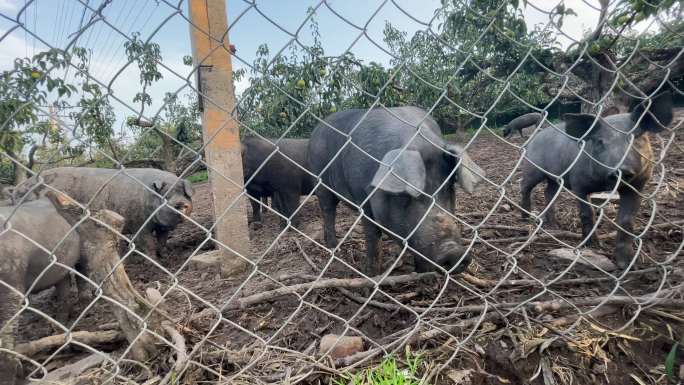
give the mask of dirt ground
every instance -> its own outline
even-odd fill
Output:
[[[508,142],[483,129],[470,143],[468,151],[494,185],[484,187],[472,196],[457,192],[457,218],[463,222],[463,236],[473,258],[467,274],[489,283],[509,280],[501,286],[479,285],[458,275],[385,287],[371,298],[380,303],[435,308],[422,312],[363,305],[334,288],[312,290],[301,296],[289,295],[242,309],[227,311],[219,322],[211,317],[190,322],[192,316],[210,305],[221,308],[234,299],[287,285],[310,281],[312,273],[327,278],[355,278],[360,276],[351,267],[363,270],[365,246],[357,212],[341,205],[338,210],[337,236],[344,241],[335,255],[310,240],[322,241],[321,219],[315,196],[308,199],[299,210],[300,230],[281,231],[276,214],[267,213],[261,226],[250,226],[252,253],[258,269],[230,278],[222,278],[217,271],[194,270],[185,264],[189,256],[215,247],[205,241],[207,231],[188,221],[173,232],[168,244],[168,257],[161,261],[167,272],[148,262],[127,264],[126,270],[137,288],[158,287],[163,294],[168,288],[167,305],[179,317],[189,348],[197,348],[196,365],[192,366],[183,382],[215,381],[220,373],[236,382],[250,383],[249,377],[276,383],[289,367],[292,376],[310,372],[304,383],[320,383],[329,371],[310,366],[304,356],[314,354],[311,346],[330,333],[362,336],[367,349],[386,346],[399,338],[427,330],[449,329],[449,333],[438,332],[429,340],[411,343],[414,350],[424,352],[426,372],[432,370],[431,383],[518,384],[573,383],[636,384],[635,376],[646,383],[667,383],[663,375],[666,354],[684,332],[682,310],[636,305],[636,298],[627,306],[607,303],[533,311],[531,306],[467,311],[468,306],[559,300],[574,304],[604,296],[636,297],[668,289],[682,282],[682,226],[662,226],[643,233],[639,260],[633,270],[658,267],[649,272],[600,281],[589,279],[611,276],[593,267],[552,257],[548,250],[579,244],[580,240],[567,236],[541,237],[525,245],[536,222],[522,219],[518,210],[520,172],[514,172],[523,140],[516,136]],[[658,162],[635,226],[640,232],[648,223],[661,224],[684,220],[684,137],[679,130],[676,136],[652,139]],[[95,330],[114,320],[104,300],[99,300],[87,309],[73,330]],[[576,204],[568,192],[563,192],[556,206],[561,229],[581,234]],[[197,184],[192,218],[207,229],[213,221],[209,184]],[[21,321],[22,341],[31,340],[55,333],[48,323],[36,312],[26,312]],[[401,247],[385,238],[383,245],[385,269],[401,258],[392,275],[412,272],[413,255],[400,256]],[[617,205],[607,204],[597,230],[600,236],[613,232]],[[57,306],[48,291],[31,299],[38,309],[49,313]],[[47,367],[56,367],[84,353],[75,347],[61,352]],[[221,360],[207,352],[223,349],[248,357],[244,360]],[[609,237],[593,250],[611,257],[614,237]],[[534,210],[544,209],[542,186],[535,189]],[[541,285],[556,280],[586,279],[585,283]],[[367,296],[367,290],[349,289],[358,298]],[[538,280],[537,284],[515,284],[512,280]],[[151,366],[161,368],[171,365],[165,360]],[[606,315],[594,318],[587,314],[593,310]],[[455,380],[466,372],[471,382]],[[123,349],[119,345],[109,347],[115,354]],[[684,110],[679,109],[677,116],[682,119]]]

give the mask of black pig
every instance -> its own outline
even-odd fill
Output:
[[[578,197],[583,236],[589,245],[595,243],[597,239],[593,233],[594,219],[592,207],[587,203],[589,194],[602,191],[610,191],[619,183],[617,190],[620,195],[620,204],[617,221],[619,228],[616,244],[615,257],[617,266],[624,269],[631,263],[633,256],[630,241],[633,218],[640,205],[639,193],[651,177],[653,166],[653,153],[647,132],[659,132],[673,120],[672,102],[670,93],[663,93],[640,104],[630,113],[613,115],[599,118],[589,114],[564,114],[563,123],[556,128],[549,127],[537,133],[526,147],[521,186],[523,217],[526,217],[531,207],[531,192],[536,185],[546,180],[545,198],[548,206],[545,215],[545,220],[551,226],[556,226],[555,210],[551,201],[558,190],[561,173],[564,185]],[[586,142],[582,151],[581,142],[574,138],[583,138]]]
[[[141,251],[151,258],[158,259],[166,243],[169,233],[191,213],[193,189],[189,182],[181,179],[171,173],[151,168],[127,169],[123,172],[113,169],[62,167],[43,171],[40,175],[34,176],[15,189],[15,203],[28,194],[27,199],[33,199],[42,195],[50,189],[46,185],[62,192],[83,205],[88,204],[90,209],[109,209],[126,217],[124,232],[128,234],[139,234],[134,242],[142,244]],[[156,237],[156,248],[154,243],[153,233]],[[161,198],[165,197],[166,203]]]
[[[278,150],[274,144],[277,139],[264,139],[254,136],[248,136],[242,140],[242,149],[243,171],[247,192],[251,197],[250,201],[252,205],[252,220],[258,223],[261,219],[260,214],[261,204],[257,201],[271,196],[273,208],[286,217],[290,218],[300,203],[300,196],[309,194],[314,186],[314,178],[306,171],[308,167],[307,153],[308,139],[281,139],[278,143]]]
[[[316,191],[323,217],[325,242],[331,248],[336,246],[335,225],[335,210],[341,196],[363,209],[365,215],[363,221],[367,247],[367,274],[375,275],[381,268],[380,241],[382,230],[405,239],[414,250],[447,270],[462,271],[467,267],[470,259],[461,245],[459,228],[443,210],[453,212],[455,205],[455,193],[456,183],[471,193],[483,173],[459,146],[446,143],[436,122],[422,109],[415,107],[396,107],[398,108],[355,109],[334,113],[316,127],[309,142],[309,161],[313,172],[320,176],[325,186],[319,186]],[[415,269],[420,272],[432,269],[433,264],[417,256],[415,260]],[[352,143],[346,143],[349,135]]]
[[[506,138],[513,134],[514,131],[518,131],[521,137],[524,137],[523,133],[523,129],[530,126],[537,126],[542,119],[542,114],[534,112],[532,113],[528,113],[517,117],[509,122],[504,128],[503,133],[503,137]]]
[[[48,199],[42,199],[25,203],[16,207],[12,206],[0,208],[0,222],[4,231],[0,232],[0,347],[11,351],[14,347],[17,322],[15,315],[20,309],[21,295],[26,295],[56,286],[59,304],[58,311],[55,317],[62,325],[66,324],[72,303],[68,300],[69,276],[70,268],[82,272],[88,269],[88,265],[96,263],[94,249],[83,247],[85,237],[100,250],[109,247],[116,252],[112,245],[116,239],[116,232],[121,230],[124,220],[120,215],[108,210],[94,211],[91,217],[98,221],[90,219],[78,224],[75,231],[71,228],[78,223],[72,215],[73,205],[69,204],[70,200],[63,195],[51,192],[47,192]],[[0,384],[12,384],[17,380],[16,374],[21,365],[13,354],[0,352]]]

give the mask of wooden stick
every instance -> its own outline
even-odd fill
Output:
[[[549,301],[533,302],[529,304],[536,312],[556,311],[572,307],[581,307],[603,305],[633,305],[637,303],[646,303],[650,305],[665,305],[677,308],[684,307],[684,301],[667,297],[674,294],[680,293],[681,289],[681,285],[672,289],[661,290],[657,297],[654,298],[654,293],[648,295],[629,297],[631,296],[608,296],[588,298],[583,298],[578,300],[570,301],[553,300]]]
[[[391,286],[399,284],[423,280],[436,277],[436,273],[423,273],[421,274],[414,273],[405,275],[391,276],[384,278],[382,276],[372,277],[370,280],[365,278],[353,278],[347,279],[337,278],[323,279],[316,281],[299,284],[291,285],[237,299],[224,310],[242,309],[255,304],[272,300],[279,297],[293,294],[310,289],[335,288],[358,288],[380,286]]]
[[[545,284],[542,280],[526,279],[518,279],[506,280],[500,283],[498,281],[480,278],[474,276],[468,273],[462,273],[462,278],[467,282],[475,286],[483,288],[489,288],[494,287],[498,284],[500,287],[523,286],[541,286]],[[595,283],[616,280],[612,277],[588,277],[586,278],[577,278],[562,280],[546,284],[546,285],[551,286],[551,285],[558,286],[564,285],[568,286]],[[656,267],[627,272],[627,275],[640,275],[659,271],[663,269]]]
[[[90,346],[115,343],[125,340],[124,334],[119,330],[109,330],[105,331],[96,331],[94,332],[84,331],[71,332],[71,339]],[[54,349],[66,344],[67,340],[67,334],[59,334],[45,337],[26,343],[16,345],[14,350],[19,353],[28,356],[33,356],[42,351]]]
[[[482,239],[477,239],[476,242],[484,243],[485,242],[494,244],[497,243],[509,243],[525,241],[532,237],[536,240],[544,240],[556,238],[567,238],[577,240],[582,240],[584,237],[580,234],[571,231],[559,230],[551,230],[532,236],[522,236],[484,240]],[[669,222],[654,224],[649,227],[649,229],[659,229],[684,225],[684,220],[678,220]],[[601,240],[613,238],[617,235],[617,230],[609,233],[598,235],[598,239]],[[516,228],[511,227],[510,230],[522,231],[527,232],[527,229],[523,228]],[[481,228],[487,228],[484,224]]]
[[[174,349],[176,353],[176,361],[173,368],[164,378],[160,383],[160,385],[166,384],[175,377],[177,382],[180,378],[178,377],[184,368],[188,360],[186,344],[185,339],[169,321],[163,321],[161,324],[162,329],[171,337],[174,343]]]

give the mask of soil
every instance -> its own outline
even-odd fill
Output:
[[[251,249],[256,269],[230,278],[222,278],[218,271],[193,270],[184,263],[191,254],[213,249],[206,235],[214,220],[209,184],[195,184],[193,222],[186,221],[171,234],[162,269],[149,262],[127,263],[126,269],[134,285],[142,292],[148,287],[158,287],[163,294],[168,288],[167,307],[181,319],[189,348],[202,343],[202,352],[219,347],[234,351],[268,352],[260,362],[236,377],[252,375],[277,376],[288,366],[297,367],[293,362],[273,364],[265,358],[292,352],[303,352],[327,333],[361,335],[367,348],[387,345],[399,333],[409,334],[414,325],[447,327],[468,318],[480,316],[481,312],[461,313],[394,311],[357,303],[334,289],[313,290],[300,297],[291,295],[243,309],[226,312],[218,323],[212,318],[190,323],[191,315],[210,306],[223,307],[236,296],[245,296],[286,285],[309,281],[304,274],[319,274],[325,278],[357,278],[364,267],[365,245],[358,212],[340,204],[338,211],[337,236],[344,241],[334,255],[322,245],[321,217],[315,197],[308,197],[298,212],[299,226],[282,232],[278,216],[267,212],[261,225],[250,225]],[[431,383],[454,383],[455,373],[471,369],[471,384],[545,384],[544,376],[554,377],[556,383],[575,383],[620,384],[635,383],[634,375],[646,383],[667,383],[662,374],[667,353],[684,332],[681,311],[643,307],[632,304],[595,320],[591,327],[585,318],[553,328],[539,324],[568,315],[578,315],[579,309],[549,311],[535,315],[521,309],[435,337],[412,348],[424,352],[428,368],[442,367]],[[457,198],[457,218],[462,221],[464,242],[472,247],[473,261],[467,273],[485,280],[524,279],[550,280],[609,276],[596,268],[551,257],[548,250],[579,245],[579,241],[562,237],[524,242],[501,242],[501,238],[528,237],[537,224],[533,219],[522,220],[518,207],[520,173],[516,168],[523,140],[516,135],[509,142],[484,129],[468,145],[469,154],[486,172],[493,185],[483,187],[472,196],[459,190]],[[570,301],[601,296],[640,296],[681,284],[683,276],[663,267],[682,268],[683,227],[651,229],[643,233],[639,259],[634,269],[662,266],[660,270],[616,280],[564,286],[527,285],[480,289],[457,276],[385,287],[371,298],[382,303],[445,307],[513,302],[525,303],[558,299]],[[649,223],[664,223],[684,220],[684,135],[652,139],[658,162],[634,227],[641,230]],[[94,330],[114,321],[107,302],[97,298],[91,306],[80,303],[75,313],[84,312],[73,330]],[[25,311],[21,319],[21,342],[54,334],[54,328],[37,312]],[[556,205],[560,228],[581,234],[577,206],[569,192],[563,191]],[[401,255],[402,248],[387,238],[383,242],[384,268],[389,268],[400,259],[392,274],[405,274],[413,271],[413,255]],[[617,205],[609,203],[597,228],[599,236],[613,231]],[[49,315],[57,308],[49,291],[31,297],[30,304]],[[52,359],[49,369],[84,353],[73,346]],[[239,364],[204,362],[214,370],[225,375],[239,374]],[[195,366],[185,380],[217,380],[217,376]],[[615,244],[611,236],[593,250],[610,257]],[[536,189],[532,207],[538,212],[544,209],[542,186]],[[322,371],[315,371],[304,383],[320,381]],[[114,353],[122,353],[123,346],[112,346]],[[355,295],[368,295],[367,291],[354,289]],[[316,270],[306,262],[305,255],[314,262]],[[583,315],[594,309],[582,306]],[[478,242],[473,242],[477,226]]]

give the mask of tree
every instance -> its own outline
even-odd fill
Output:
[[[127,166],[154,167],[177,173],[184,171],[195,158],[193,151],[187,149],[196,149],[201,147],[202,142],[200,116],[197,97],[193,95],[184,95],[185,103],[177,94],[167,93],[164,99],[164,117],[153,122],[146,122],[133,117],[129,118],[128,122],[138,135],[135,142],[127,151],[128,157]]]
[[[520,106],[519,98],[532,105],[539,105],[550,101],[551,97],[543,93],[540,86],[545,76],[544,65],[550,65],[555,49],[553,37],[545,31],[536,29],[529,33],[520,5],[515,1],[481,0],[443,0],[441,9],[436,10],[437,30],[420,31],[410,38],[389,23],[385,27],[385,41],[396,58],[391,63],[400,72],[399,83],[402,89],[410,90],[404,99],[406,103],[428,108],[435,106],[433,114],[444,131],[452,131],[463,128],[479,120],[478,115],[494,115],[507,112],[511,114],[521,113],[530,107]]]
[[[107,97],[103,95],[99,86],[91,82],[87,70],[88,66],[87,51],[81,48],[75,48],[70,52],[54,49],[38,53],[31,58],[16,58],[12,69],[2,72],[0,83],[0,150],[8,159],[2,159],[3,179],[15,183],[20,182],[27,174],[20,170],[24,168],[31,170],[36,162],[35,157],[39,150],[51,147],[49,163],[55,163],[81,155],[90,144],[103,145],[112,135],[113,113]],[[59,128],[47,121],[45,112],[51,107],[58,109],[70,107],[76,108],[69,114],[75,123],[71,132]],[[73,68],[77,71],[72,82],[66,82],[62,77],[62,71],[69,67]],[[31,146],[25,161],[23,153],[27,145]],[[76,106],[71,106],[68,101],[77,99]]]
[[[684,47],[682,12],[683,0],[622,0],[611,6],[609,0],[600,0],[601,14],[597,26],[580,42],[572,47],[560,59],[562,70],[572,65],[572,73],[584,83],[578,92],[590,101],[582,103],[582,111],[595,112],[600,104],[605,107],[616,106],[623,109],[632,96],[645,96],[655,90],[667,75],[671,81],[678,81],[684,74],[684,59],[678,55]],[[634,25],[653,16],[660,21],[661,31],[638,36],[634,30]]]

